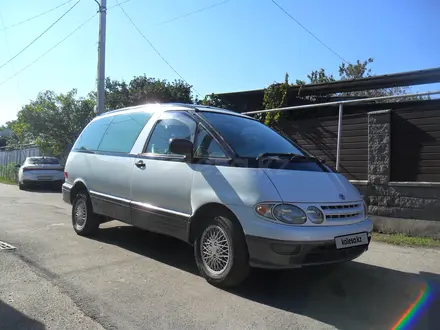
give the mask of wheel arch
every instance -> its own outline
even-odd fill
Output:
[[[228,216],[229,219],[236,224],[243,234],[244,234],[243,228],[238,218],[231,209],[224,205],[216,202],[212,202],[203,205],[198,208],[191,217],[189,224],[189,228],[188,243],[193,244],[197,234],[201,229],[203,224],[203,220],[210,216],[217,215],[221,215]]]
[[[89,191],[87,186],[84,182],[83,180],[77,179],[72,186],[70,193],[70,200],[71,204],[73,203],[74,199],[78,192],[83,191],[88,195],[89,195]]]

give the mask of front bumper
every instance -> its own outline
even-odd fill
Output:
[[[343,249],[336,249],[335,241],[307,242],[301,242],[283,241],[251,236],[246,236],[247,245],[250,257],[250,265],[257,268],[280,269],[284,269],[299,268],[305,266],[320,265],[345,262],[355,259],[368,250],[369,244],[371,240],[371,234],[368,239],[368,244],[359,246],[351,247]]]
[[[367,218],[365,220],[352,224],[333,226],[291,226],[279,224],[275,224],[267,221],[254,219],[252,225],[248,222],[244,221],[243,228],[245,232],[249,253],[251,266],[261,268],[285,269],[313,265],[319,265],[343,262],[353,260],[368,250],[373,226],[371,219]],[[355,234],[359,233],[367,233],[368,237],[368,244],[341,249],[336,248],[335,237]]]

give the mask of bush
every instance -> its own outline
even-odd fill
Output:
[[[15,183],[17,182],[18,170],[15,163],[9,163],[11,164],[4,165],[0,165],[0,182],[11,183]]]

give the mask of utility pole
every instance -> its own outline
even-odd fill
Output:
[[[98,115],[104,113],[105,88],[105,66],[106,32],[106,12],[107,8],[106,6],[107,0],[100,0],[100,4],[97,0],[95,0],[99,6],[100,17],[99,28],[99,35],[98,58],[98,66],[97,99],[97,106],[95,111]]]

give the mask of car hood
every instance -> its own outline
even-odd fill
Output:
[[[306,171],[299,171],[272,169],[263,169],[278,191],[283,202],[291,202],[318,203],[322,202],[329,203],[337,203],[362,200],[360,193],[345,177],[338,173]]]

